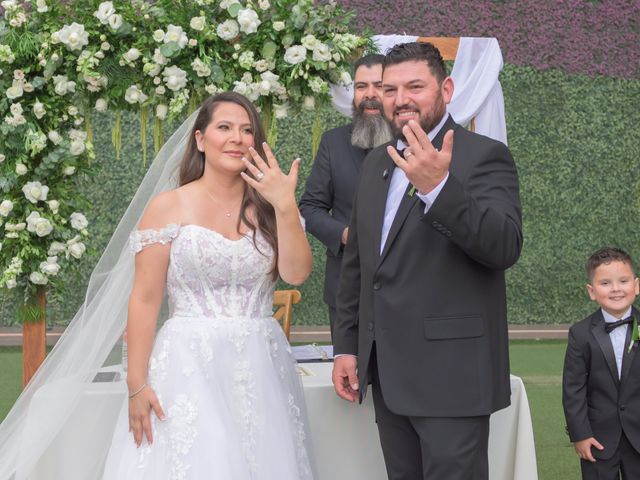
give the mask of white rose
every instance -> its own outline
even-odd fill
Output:
[[[266,60],[262,59],[257,61],[254,64],[254,68],[259,72],[263,72],[269,69],[269,62]]]
[[[15,103],[10,106],[10,110],[13,115],[16,116],[17,116],[23,113],[23,108],[21,104],[19,103]]]
[[[66,247],[65,244],[55,241],[50,245],[48,252],[47,253],[48,256],[55,256],[66,251]]]
[[[218,92],[218,88],[214,85],[210,84],[206,86],[205,85],[205,89],[209,95],[213,95]]]
[[[24,71],[20,69],[16,69],[13,73],[15,81],[16,80],[23,80],[25,76]]]
[[[277,21],[273,22],[273,29],[276,31],[281,31],[285,29],[285,22],[283,21]]]
[[[100,46],[101,50],[106,51],[108,51],[111,47],[109,43],[107,42],[102,42]]]
[[[329,61],[331,58],[331,52],[329,47],[325,44],[319,42],[313,50],[313,54],[312,57],[314,61],[318,61],[323,62]]]
[[[49,256],[45,262],[41,262],[39,267],[42,273],[47,274],[45,275],[53,276],[57,275],[60,269],[60,265],[57,262],[57,256]]]
[[[99,112],[106,112],[108,108],[108,104],[106,100],[102,98],[100,98],[96,100],[95,106],[95,110]]]
[[[80,155],[84,152],[86,148],[84,142],[81,140],[73,140],[70,144],[70,148],[69,150],[72,155],[76,156]]]
[[[63,173],[64,175],[69,176],[74,174],[76,170],[76,167],[74,166],[66,166],[65,168],[64,166]]]
[[[81,230],[85,229],[88,225],[88,221],[85,216],[81,213],[75,212],[73,212],[70,217],[70,221],[72,228],[76,229],[77,230]]]
[[[108,22],[110,26],[114,31],[119,29],[122,25],[123,24],[123,20],[122,16],[118,14],[113,14],[115,15],[111,15],[108,19]]]
[[[94,16],[103,24],[107,24],[109,17],[115,14],[115,9],[112,2],[108,1],[107,2],[103,2],[99,5],[98,10],[94,12]]]
[[[284,60],[288,63],[293,65],[298,64],[302,62],[306,59],[307,50],[304,46],[300,45],[295,45],[286,49],[284,57]]]
[[[59,201],[55,200],[51,200],[47,202],[47,204],[52,212],[53,214],[57,214],[59,210],[60,205]]]
[[[45,2],[44,0],[38,0],[36,1],[37,11],[40,13],[44,13],[48,11],[48,7]]]
[[[70,129],[68,133],[69,135],[70,140],[79,140],[83,141],[87,139],[87,133],[84,131],[76,129]]]
[[[77,107],[72,105],[68,107],[68,114],[72,116],[76,116],[79,112],[78,108]]]
[[[162,54],[159,48],[156,48],[154,52],[153,59],[154,62],[159,65],[164,65],[168,63],[168,59],[162,55]]]
[[[164,81],[167,87],[174,92],[179,90],[185,87],[187,83],[187,77],[185,71],[176,66],[172,66],[164,69],[163,73]]]
[[[43,274],[39,272],[32,272],[29,277],[29,279],[33,284],[40,285],[45,285],[49,282],[48,281],[47,277]]]
[[[312,96],[305,96],[303,102],[303,108],[307,110],[313,110],[315,107],[315,98]]]
[[[41,119],[46,113],[46,111],[44,107],[44,104],[38,101],[33,105],[33,112],[37,119]]]
[[[301,42],[304,47],[310,50],[311,50],[315,49],[320,42],[318,41],[314,35],[310,34],[302,38]]]
[[[23,84],[23,88],[24,92],[30,93],[34,91],[34,87],[33,86],[30,82],[27,82]]]
[[[65,25],[61,30],[57,32],[59,41],[66,45],[71,50],[80,50],[88,44],[89,34],[85,30],[84,26],[75,22],[70,25]]]
[[[207,77],[211,74],[211,70],[210,67],[203,62],[198,58],[196,58],[191,64],[191,65],[193,69],[199,77]]]
[[[22,96],[23,94],[23,85],[20,83],[14,83],[13,85],[6,90],[6,95],[8,99],[13,100]]]
[[[7,280],[5,284],[7,288],[8,289],[12,289],[16,287],[17,286],[17,282],[14,277],[11,279]]]
[[[194,47],[198,45],[198,43],[197,39],[189,39],[188,45],[191,47]]]
[[[48,137],[51,142],[56,145],[60,144],[63,140],[61,135],[55,130],[53,130],[48,132]]]
[[[236,37],[239,32],[239,28],[238,24],[235,20],[229,19],[224,22],[218,25],[216,32],[219,37],[224,40],[230,40]]]
[[[340,76],[340,81],[344,86],[348,86],[352,84],[352,79],[350,73],[346,71],[343,71]]]
[[[23,164],[21,163],[17,163],[16,166],[15,170],[16,174],[20,176],[24,175],[28,172],[28,168]]]
[[[154,41],[158,42],[162,42],[164,39],[165,33],[162,29],[158,29],[153,32],[153,37]]]
[[[164,43],[174,42],[177,43],[180,48],[184,48],[188,42],[188,38],[182,27],[169,24],[167,27],[167,31],[164,37]]]
[[[0,204],[0,215],[7,217],[9,214],[13,209],[13,203],[9,200],[3,200]]]
[[[27,231],[35,233],[38,237],[43,237],[49,234],[53,229],[52,225],[48,219],[40,217],[40,214],[37,212],[32,212],[27,218]]]
[[[130,63],[135,61],[136,60],[141,56],[141,52],[136,48],[130,48],[123,56],[123,57],[126,61]]]
[[[240,26],[240,30],[245,33],[250,34],[256,32],[258,27],[261,23],[259,19],[258,14],[253,10],[249,8],[239,10],[237,18]]]
[[[86,246],[81,242],[76,241],[68,245],[67,253],[67,257],[70,255],[77,259],[80,259],[86,250]]]
[[[166,119],[168,112],[168,106],[164,104],[160,104],[156,106],[156,117],[161,120],[162,120]]]
[[[256,88],[260,94],[260,95],[265,96],[269,94],[271,90],[271,84],[268,80],[263,80],[256,84]]]
[[[246,95],[248,91],[248,86],[245,82],[239,81],[235,81],[233,91],[242,95]]]
[[[205,24],[205,17],[203,16],[197,16],[199,17],[195,17],[191,18],[190,23],[190,27],[196,31],[200,31],[204,30]]]
[[[262,10],[267,10],[270,8],[270,4],[268,0],[259,0],[258,3],[259,8]]]
[[[0,154],[0,163],[4,162],[6,158],[4,154]]]
[[[161,85],[157,87],[156,86],[155,93],[159,95],[164,95],[166,91],[165,87]]]
[[[143,103],[148,97],[139,89],[137,85],[133,85],[126,90],[125,95],[125,101],[131,104],[139,103]]]

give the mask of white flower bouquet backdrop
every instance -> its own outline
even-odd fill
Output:
[[[19,2],[15,0],[5,0],[0,3],[0,139],[0,289],[24,288],[27,303],[39,286],[55,287],[59,271],[84,254],[90,233],[90,211],[85,200],[77,193],[76,185],[92,172],[92,162],[99,162],[92,145],[91,112],[116,111],[112,138],[117,154],[120,150],[120,114],[124,110],[139,112],[143,153],[146,159],[147,127],[153,125],[156,151],[162,144],[162,122],[177,118],[196,108],[205,96],[229,89],[246,95],[260,108],[271,141],[275,140],[275,119],[286,116],[289,109],[302,108],[312,110],[329,99],[329,84],[350,84],[350,62],[358,51],[371,43],[367,35],[359,36],[349,30],[350,15],[333,2],[317,5],[311,0],[203,0],[181,1],[174,0],[103,2],[84,0]],[[316,142],[320,132],[317,124],[313,135]]]

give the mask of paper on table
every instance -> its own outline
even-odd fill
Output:
[[[319,345],[315,344],[310,344],[292,347],[292,353],[294,357],[298,362],[321,361],[331,361],[333,358],[333,345]]]

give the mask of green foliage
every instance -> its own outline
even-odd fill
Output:
[[[501,79],[505,97],[509,145],[518,166],[521,182],[525,242],[521,260],[508,273],[509,319],[510,323],[568,323],[578,320],[595,308],[585,293],[583,265],[590,253],[604,244],[615,244],[627,249],[640,264],[640,234],[634,229],[640,206],[639,192],[640,174],[635,166],[640,156],[640,117],[636,107],[640,94],[640,80],[624,80],[600,77],[572,76],[555,71],[540,72],[530,68],[506,66]],[[132,114],[122,116],[122,159],[116,160],[110,136],[113,117],[105,114],[94,118],[97,175],[82,182],[82,190],[93,207],[85,212],[92,223],[90,249],[77,264],[77,269],[63,273],[57,295],[48,299],[48,319],[50,323],[68,323],[82,301],[88,277],[146,170],[142,161],[138,117]],[[305,112],[278,121],[277,156],[286,168],[298,155],[302,160],[298,192],[299,197],[311,167],[311,137],[315,113]],[[312,238],[314,265],[313,274],[302,287],[303,301],[294,308],[294,323],[322,324],[328,321],[322,298],[324,267],[324,247]],[[21,295],[3,293],[0,297],[0,323],[12,324]],[[325,130],[349,121],[331,108],[320,109]],[[164,125],[166,139],[177,125]]]

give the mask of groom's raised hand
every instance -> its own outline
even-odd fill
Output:
[[[357,374],[357,357],[347,354],[338,356],[334,360],[334,364],[332,378],[335,390],[338,396],[345,400],[352,402],[358,401],[359,397],[359,388]]]

